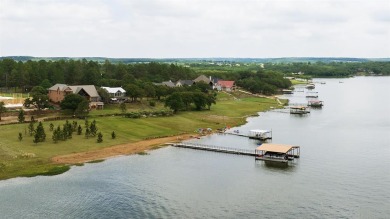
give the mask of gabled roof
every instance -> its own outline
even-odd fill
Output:
[[[180,80],[176,82],[176,86],[179,82],[181,85],[186,85],[190,86],[194,84],[194,81],[192,80]]]
[[[162,82],[162,85],[165,85],[169,87],[175,87],[175,84],[171,81],[166,81]]]
[[[220,80],[216,83],[219,85],[224,88],[232,88],[234,85],[235,81],[228,81]]]
[[[262,145],[256,148],[256,150],[258,150],[270,152],[282,153],[286,153],[291,150],[294,146],[290,145],[276,144],[262,144]]]
[[[211,82],[209,78],[204,75],[201,75],[195,79],[194,78],[194,82],[203,82],[207,84],[209,84]]]
[[[101,88],[106,90],[107,92],[112,94],[115,93],[119,92],[123,93],[127,93],[126,92],[122,87],[101,87]]]
[[[72,89],[73,93],[77,94],[82,90],[83,90],[91,97],[99,97],[98,93],[94,85],[78,85],[74,86],[67,86]]]
[[[59,89],[61,91],[65,90],[68,86],[69,85],[63,84],[56,84],[54,85],[47,90],[51,90],[55,91]]]

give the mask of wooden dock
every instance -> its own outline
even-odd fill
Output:
[[[177,147],[187,148],[201,150],[211,151],[224,153],[235,154],[252,156],[256,156],[256,154],[255,150],[244,149],[232,148],[228,147],[224,147],[209,145],[199,144],[191,143],[187,143],[181,142],[183,143],[173,143],[170,145]]]

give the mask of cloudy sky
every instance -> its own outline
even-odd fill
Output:
[[[136,57],[155,58],[178,57],[304,57],[390,57],[390,0],[182,0],[0,0],[0,56],[23,55],[46,57],[50,56],[89,57]]]

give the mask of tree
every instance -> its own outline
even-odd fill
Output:
[[[31,121],[28,126],[29,134],[31,136],[32,136],[35,130],[34,127],[34,122]]]
[[[161,98],[162,97],[163,97],[167,95],[169,91],[169,88],[166,86],[155,86],[155,95],[159,101]]]
[[[85,137],[88,139],[90,136],[90,131],[89,127],[86,127],[85,133]]]
[[[25,115],[24,110],[20,109],[19,111],[18,118],[18,122],[20,123],[24,123],[25,119]]]
[[[120,106],[121,111],[123,114],[126,113],[127,109],[127,107],[125,103],[121,103]]]
[[[0,102],[0,122],[2,119],[2,114],[6,112],[7,110],[6,106],[5,108],[5,103],[4,102]]]
[[[116,135],[114,131],[111,133],[112,140],[113,139],[117,138],[116,137]]]
[[[89,111],[89,103],[85,98],[83,101],[79,103],[74,113],[76,115],[79,117],[84,117],[88,115]]]
[[[40,86],[44,88],[45,89],[47,89],[51,87],[52,85],[48,79],[45,79],[41,82]]]
[[[32,98],[27,98],[24,103],[25,108],[26,107],[30,107],[32,105],[38,109],[38,111],[40,111],[44,108],[48,107],[49,106],[49,102],[46,89],[40,86],[36,86],[31,90],[31,94]]]
[[[103,136],[101,132],[99,132],[98,135],[97,142],[99,143],[103,142]]]
[[[193,99],[196,109],[196,110],[200,110],[206,106],[207,104],[207,98],[206,94],[199,92],[195,92],[193,95]]]
[[[19,141],[22,141],[23,137],[21,132],[19,132],[18,137]]]
[[[129,84],[124,87],[124,88],[126,92],[126,95],[130,97],[132,100],[132,102],[134,102],[138,99],[136,98],[142,98],[144,95],[144,90],[138,86],[134,84]]]
[[[58,125],[57,130],[56,128],[53,132],[52,138],[55,144],[56,143],[60,140],[61,140],[61,133],[62,133],[60,128]]]
[[[168,107],[174,111],[174,113],[176,113],[185,106],[184,105],[184,104],[180,94],[176,92],[166,98],[165,102],[165,106]]]
[[[34,137],[34,143],[43,142],[45,141],[46,136],[42,122],[39,122],[39,123],[36,129]]]
[[[98,88],[97,91],[102,100],[102,102],[105,102],[103,103],[108,104],[110,101],[110,95],[107,91],[107,90],[102,88]]]
[[[154,88],[153,84],[149,83],[147,83],[144,85],[144,89],[146,96],[146,97],[153,98],[156,96],[155,86]]]
[[[89,132],[90,130],[90,135],[94,137],[95,137],[98,129],[96,125],[96,121],[94,119],[93,121],[90,125]]]
[[[77,94],[67,94],[64,99],[61,101],[60,105],[61,109],[67,109],[72,110],[73,114],[75,112],[81,102],[82,102],[86,99],[81,96]]]
[[[217,95],[214,91],[212,94],[207,95],[206,103],[208,107],[208,110],[210,110],[212,104],[216,104],[216,99]]]
[[[185,106],[186,110],[189,110],[189,106],[190,106],[192,102],[193,104],[193,92],[181,92],[180,94],[183,102]]]
[[[80,135],[82,134],[82,128],[80,124],[77,129],[77,134]]]

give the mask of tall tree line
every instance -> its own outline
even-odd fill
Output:
[[[87,61],[86,59],[78,60],[70,60],[48,61],[43,60],[35,61],[17,62],[12,59],[0,59],[0,87],[20,87],[25,91],[30,89],[35,86],[41,85],[42,81],[47,81],[52,84],[63,83],[71,85],[78,84],[93,84],[99,86],[124,86],[130,83],[136,83],[136,81],[140,81],[159,82],[167,80],[192,79],[196,76],[195,72],[187,68],[171,64],[164,64],[155,62],[138,64],[125,64],[121,63],[117,64],[110,63],[107,59],[103,64],[93,61]]]

